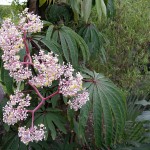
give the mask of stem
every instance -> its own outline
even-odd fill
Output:
[[[32,63],[32,59],[30,55],[30,54],[31,53],[27,54],[28,59],[29,57],[29,62]]]
[[[34,64],[30,62],[20,62],[24,65],[25,64],[26,65],[30,65],[34,66]]]
[[[24,35],[23,40],[25,47],[27,55],[28,53],[29,55],[30,51],[28,47],[28,45],[26,41],[26,32],[24,32]]]
[[[35,127],[34,126],[34,112],[32,110],[32,121],[31,128]]]
[[[46,101],[47,100],[58,94],[59,94],[59,88],[57,91],[43,99],[44,100]]]
[[[97,82],[93,79],[88,79],[90,80],[85,79],[81,79],[86,82],[91,82],[95,83]]]
[[[36,112],[43,104],[45,101],[43,100],[37,105],[39,106],[35,107],[36,108],[32,110],[32,112]]]
[[[43,100],[44,98],[40,93],[36,87],[29,82],[28,83],[35,91],[39,97]]]
[[[24,62],[26,62],[26,58],[29,56],[25,55],[24,58]]]

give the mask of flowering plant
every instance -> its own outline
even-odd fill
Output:
[[[21,91],[19,86],[14,92],[14,95],[10,95],[10,99],[7,103],[3,108],[3,121],[9,125],[13,125],[20,122],[18,129],[18,135],[23,143],[27,144],[34,141],[37,142],[43,140],[46,136],[46,129],[45,124],[41,122],[38,126],[34,125],[35,113],[44,105],[46,101],[58,95],[62,95],[65,97],[69,98],[68,104],[72,110],[78,111],[89,99],[89,94],[87,90],[82,86],[82,82],[83,78],[79,71],[76,73],[74,69],[70,63],[66,64],[65,63],[59,64],[58,56],[51,52],[46,53],[43,49],[36,53],[31,55],[31,49],[29,48],[30,34],[40,32],[43,27],[43,23],[38,16],[28,12],[28,9],[26,9],[19,15],[20,19],[18,25],[16,25],[9,19],[5,19],[0,30],[0,46],[3,51],[2,59],[4,63],[4,68],[9,71],[9,75],[14,78],[15,82],[19,85],[22,83],[27,83],[34,91],[38,97],[38,105],[31,109],[32,99],[30,94],[25,94],[25,91]],[[49,95],[44,97],[41,93],[39,89],[43,89],[47,87],[52,87],[54,81],[58,81],[57,90]],[[26,118],[31,115],[31,125],[29,128],[25,126],[21,126]],[[22,61],[19,54],[22,48],[25,48],[25,54]]]

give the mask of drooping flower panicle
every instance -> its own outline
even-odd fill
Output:
[[[39,127],[35,126],[34,127],[29,129],[28,127],[26,130],[26,127],[20,127],[18,130],[18,135],[21,139],[22,142],[27,145],[30,141],[31,142],[35,141],[36,142],[41,141],[45,138],[46,126],[45,128],[43,124],[42,124],[38,125],[38,126]]]
[[[10,102],[9,100],[4,108],[3,106],[3,122],[7,123],[9,125],[13,125],[19,121],[21,120],[25,120],[27,117],[28,116],[26,107],[30,106],[30,102],[31,98],[29,95],[29,94],[26,96],[22,93],[18,91],[17,92],[16,90],[15,95],[11,95],[10,98]]]

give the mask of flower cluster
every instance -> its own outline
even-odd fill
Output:
[[[40,50],[38,57],[37,55],[33,56],[34,68],[36,68],[38,71],[38,75],[32,78],[30,81],[31,84],[37,86],[35,87],[51,86],[52,82],[53,81],[58,79],[63,73],[63,67],[60,67],[62,66],[58,63],[58,59],[55,55],[54,57],[52,52],[47,54],[45,54],[43,50]]]
[[[38,125],[38,126],[39,127],[35,126],[34,127],[29,129],[30,128],[24,129],[27,127],[20,127],[18,131],[19,131],[18,134],[18,135],[21,139],[22,142],[27,145],[30,141],[31,142],[36,141],[34,142],[42,141],[45,137],[45,129],[46,129],[43,124],[42,124]]]
[[[5,69],[10,71],[10,76],[14,78],[17,81],[21,81],[30,77],[32,74],[30,69],[27,68],[29,67],[24,67],[22,63],[20,61],[20,55],[19,57],[18,53],[23,46],[24,46],[23,43],[22,35],[21,33],[11,21],[10,19],[6,19],[3,23],[1,28],[0,31],[0,46],[2,49],[4,53],[3,52],[2,58],[4,62],[4,67]]]
[[[43,24],[41,20],[40,21],[40,17],[32,13],[30,13],[28,12],[28,8],[26,8],[20,15],[19,28],[20,26],[21,30],[32,33],[40,32],[43,27]]]
[[[83,105],[87,104],[86,103],[89,99],[89,93],[88,92],[84,90],[83,93],[79,93],[74,99],[73,97],[73,100],[68,102],[68,104],[69,104],[71,109],[74,109],[75,111],[79,111],[77,110],[80,109]]]
[[[76,75],[74,78],[73,74],[74,70],[70,64],[69,64],[65,66],[64,69],[64,78],[60,80],[59,87],[60,85],[60,92],[66,97],[70,96],[74,96],[78,93],[77,92],[82,90],[82,80],[83,78],[80,73],[76,73]]]
[[[13,125],[19,121],[21,120],[25,120],[26,119],[28,114],[27,115],[27,111],[25,107],[28,107],[30,104],[31,97],[28,94],[25,98],[25,95],[22,93],[18,91],[17,92],[16,90],[15,95],[11,95],[10,98],[10,102],[9,100],[4,108],[3,106],[3,121],[9,125]]]

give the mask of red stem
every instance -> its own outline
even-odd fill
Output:
[[[96,81],[92,79],[86,80],[88,79],[81,79],[85,82],[91,82],[96,83]]]
[[[25,47],[27,55],[28,53],[29,55],[30,51],[28,47],[28,45],[26,41],[26,32],[24,32],[24,35],[23,40]]]
[[[33,65],[34,67],[34,64],[29,62],[21,62],[22,64],[29,65]]]
[[[35,91],[39,97],[43,100],[44,98],[40,93],[36,87],[29,82],[28,83]]]
[[[44,100],[46,101],[47,100],[58,94],[59,94],[59,88],[57,91],[43,99]]]
[[[32,121],[31,128],[35,127],[34,126],[34,112],[33,111],[31,112],[32,116]]]

